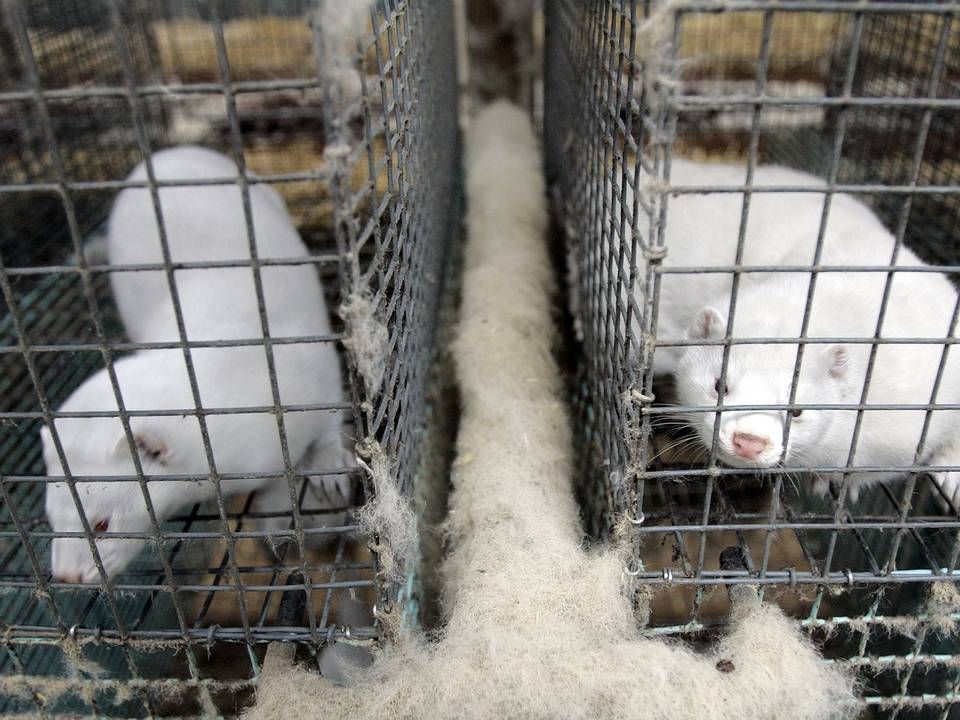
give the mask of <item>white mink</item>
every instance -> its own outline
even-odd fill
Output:
[[[932,465],[958,465],[956,411],[933,411],[922,453],[915,457],[925,419],[924,410],[866,410],[852,467],[908,467],[917,462]],[[873,338],[887,273],[823,273],[817,281],[808,333],[809,338]],[[947,338],[958,294],[944,274],[933,272],[898,272],[894,275],[881,338]],[[739,290],[733,327],[735,338],[798,338],[810,276],[790,273],[766,281],[744,284]],[[796,343],[731,346],[723,404],[734,406],[787,404],[797,351]],[[807,344],[795,399],[798,404],[854,404],[860,401],[871,346],[867,344]],[[943,344],[880,344],[866,401],[867,405],[923,405],[930,401]],[[856,410],[820,410],[807,408],[792,418],[784,461],[785,467],[846,467],[857,414]],[[771,467],[781,459],[786,410],[733,410],[720,413],[719,458],[727,465],[742,467]],[[722,355],[722,345],[686,347],[677,368],[678,401],[685,406],[716,405]],[[729,293],[694,314],[687,336],[698,341],[724,337]],[[939,404],[960,404],[960,356],[951,351],[936,399]],[[689,412],[687,418],[706,448],[712,445],[715,412]],[[903,476],[902,472],[852,473],[851,498],[854,502],[862,485]],[[948,496],[960,501],[960,477],[947,471],[933,476]],[[836,474],[820,476],[815,489],[822,494]]]
[[[713,192],[706,194],[681,194],[668,198],[663,268],[691,267],[708,268],[730,267],[735,264],[744,195],[740,192]],[[741,264],[745,266],[809,266],[814,258],[825,193],[815,192],[758,192],[751,196]],[[894,239],[868,206],[851,196],[837,193],[832,200],[823,241],[821,263],[825,265],[887,265],[891,261]],[[731,290],[731,272],[686,274],[663,273],[660,287],[657,334],[658,342],[680,341],[696,310]],[[708,164],[676,159],[671,164],[670,181],[673,186],[712,186],[733,187],[745,185],[746,169],[743,165]],[[752,180],[755,187],[790,186],[827,187],[823,180],[806,173],[779,166],[757,166]],[[673,374],[683,348],[657,347],[654,366],[657,374]],[[612,193],[612,227],[607,229],[607,237],[619,238],[620,208],[616,193]],[[643,260],[639,258],[634,293],[641,309],[645,293]],[[897,265],[916,265],[920,262],[908,248],[901,248]],[[629,235],[632,192],[625,187],[625,233]],[[741,273],[741,286],[769,278],[769,274]],[[646,242],[648,219],[641,208],[635,225]],[[602,287],[607,281],[604,263],[598,262]],[[611,252],[618,253],[619,243],[614,239],[610,244]],[[621,286],[621,302],[625,304],[628,298],[625,288]],[[633,333],[640,329],[635,319]]]
[[[150,523],[134,466],[122,424],[115,418],[59,418],[54,422],[73,476],[128,477],[125,481],[80,482],[77,486],[89,524],[113,532],[149,532]],[[237,185],[159,189],[165,227],[173,262],[250,259],[241,193]],[[176,270],[175,277],[189,341],[262,339],[262,329],[251,267]],[[205,408],[273,407],[273,398],[263,344],[238,347],[193,348],[192,354],[201,401]],[[330,334],[329,319],[315,266],[308,264],[261,268],[267,315],[273,338],[311,337]],[[271,411],[207,415],[212,452],[219,473],[283,473],[284,466],[276,417]],[[143,350],[114,363],[126,410],[191,410],[195,406],[181,349]],[[146,475],[208,476],[209,468],[197,418],[189,413],[157,417],[132,417],[130,423]],[[341,370],[335,348],[328,342],[277,343],[273,348],[280,401],[285,405],[342,404]],[[166,342],[179,340],[166,273],[162,271],[113,272],[113,286],[120,313],[131,339],[140,342]],[[126,189],[118,196],[109,225],[109,253],[111,264],[160,262],[162,258],[153,206],[147,189]],[[345,467],[342,410],[283,412],[290,462],[297,463],[310,454],[314,470]],[[279,195],[264,185],[250,186],[250,204],[260,258],[308,256]],[[181,147],[153,155],[155,174],[162,180],[237,176],[237,168],[228,158],[203,148]],[[56,538],[51,549],[54,577],[91,582],[100,579],[85,538]],[[211,481],[150,481],[149,488],[159,522],[186,505],[214,496]],[[105,368],[86,380],[60,408],[69,412],[118,411]],[[81,532],[82,524],[66,482],[47,484],[46,510],[54,532]],[[224,495],[260,490],[257,497],[271,509],[290,506],[284,479],[223,480]],[[109,576],[119,573],[140,550],[144,541],[105,537],[96,540]],[[329,497],[344,500],[348,492],[348,477],[339,473],[312,481]],[[42,433],[48,475],[64,475],[47,427]],[[130,175],[134,180],[146,177],[142,164]],[[280,518],[263,524],[276,530],[285,522]]]

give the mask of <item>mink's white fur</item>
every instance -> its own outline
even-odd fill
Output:
[[[203,408],[270,408],[274,406],[252,267],[178,269],[174,272],[187,337],[189,341],[260,340],[260,344],[236,347],[196,347],[191,352]],[[129,420],[145,475],[184,475],[195,479],[149,481],[150,496],[159,522],[186,505],[211,498],[215,491],[198,421],[183,352],[179,349],[141,350],[114,363],[125,408],[130,411],[185,411],[165,416],[134,416]],[[76,484],[90,527],[107,526],[96,544],[109,577],[121,572],[144,545],[143,540],[108,537],[110,533],[145,533],[152,529],[127,439],[119,418],[56,418],[55,425],[72,475],[109,478]],[[237,184],[160,188],[159,195],[171,259],[174,263],[214,260],[251,261],[241,192]],[[307,338],[330,334],[329,317],[314,264],[263,266],[261,274],[269,328],[272,338]],[[218,473],[282,473],[284,469],[277,419],[272,410],[206,415],[211,450]],[[330,342],[277,343],[272,349],[282,405],[340,404],[344,399],[337,351]],[[130,338],[138,342],[167,342],[180,340],[166,271],[113,271],[111,280],[117,304]],[[108,245],[111,264],[161,263],[163,258],[153,205],[148,189],[129,188],[119,194],[110,217]],[[283,417],[290,458],[296,464],[310,453],[312,469],[342,468],[349,463],[344,447],[342,410],[284,411]],[[308,255],[279,195],[264,184],[251,184],[249,198],[259,258],[302,258]],[[237,177],[237,167],[228,158],[203,148],[179,147],[153,155],[154,172],[161,181]],[[85,538],[56,538],[51,548],[53,576],[86,583],[100,580]],[[106,368],[86,380],[60,408],[67,412],[118,411]],[[258,510],[291,506],[285,478],[222,480],[223,495],[258,491]],[[54,532],[81,532],[81,521],[66,482],[47,485],[46,511]],[[348,477],[338,474],[310,478],[323,494],[344,503],[348,493]],[[48,427],[41,432],[48,475],[64,475]],[[287,526],[284,517],[263,523],[272,530]],[[141,163],[129,178],[142,181],[147,174]]]
[[[706,194],[683,194],[669,197],[664,243],[667,250],[662,267],[732,268],[736,260],[743,200],[742,192],[713,192]],[[814,258],[824,202],[823,191],[805,192],[758,192],[751,196],[741,266],[809,266]],[[820,263],[826,265],[880,266],[890,264],[895,239],[867,205],[849,195],[835,194],[832,199],[824,235]],[[657,342],[681,341],[695,312],[731,290],[732,272],[678,274],[664,273],[660,282]],[[671,162],[670,185],[737,187],[746,183],[746,167],[726,164],[705,164],[679,159]],[[790,186],[827,187],[822,179],[782,166],[756,166],[752,181],[753,187]],[[683,349],[659,346],[654,356],[657,374],[673,373]],[[906,247],[899,249],[898,265],[920,265],[919,259]],[[769,279],[776,274],[742,273],[740,285]],[[636,296],[641,308],[645,289],[642,285],[643,273],[638,271]],[[641,208],[636,225],[645,241],[647,220]],[[628,186],[625,191],[627,228],[632,210],[632,194]],[[620,207],[614,192],[613,217],[618,224]],[[607,233],[614,238],[619,236],[618,226]]]
[[[174,272],[188,340],[194,341],[262,338],[262,334],[246,221],[240,188],[235,184],[162,187],[159,192],[163,223],[172,262],[246,262],[246,267],[179,269]],[[275,337],[329,333],[329,320],[314,264],[262,266],[260,272],[271,335]],[[110,275],[112,289],[126,332],[134,342],[167,342],[180,340],[166,270],[114,271]],[[147,188],[127,188],[117,196],[108,223],[108,254],[111,265],[163,264],[163,254],[153,201]],[[264,183],[249,184],[249,197],[258,258],[263,259],[304,258],[309,255],[277,191]],[[158,152],[151,158],[157,179],[182,182],[237,178],[238,168],[231,159],[211,150],[188,145]],[[127,178],[131,183],[148,179],[142,162]],[[304,312],[308,308],[319,308],[319,312]]]

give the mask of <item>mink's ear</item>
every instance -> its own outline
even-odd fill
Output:
[[[842,345],[829,345],[823,350],[826,364],[830,377],[837,380],[847,380],[851,369],[851,359],[848,351],[846,347]]]
[[[694,340],[706,340],[719,339],[722,335],[724,328],[725,320],[722,314],[716,308],[707,306],[700,309],[696,314],[692,322],[687,331],[687,339]]]
[[[151,431],[141,430],[134,433],[134,441],[142,461],[149,461],[163,464],[168,458],[170,454],[170,448],[162,437]],[[116,447],[118,453],[129,452],[127,439],[124,434],[119,440]]]
[[[142,458],[162,463],[166,461],[170,453],[169,447],[162,437],[148,432],[141,431],[134,434],[134,440]]]

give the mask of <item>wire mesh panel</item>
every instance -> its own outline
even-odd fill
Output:
[[[379,636],[373,608],[411,602],[407,590],[382,584],[353,510],[372,489],[354,455],[378,446],[404,494],[412,492],[440,279],[455,206],[457,143],[452,13],[445,3],[380,0],[344,13],[359,24],[330,27],[341,15],[318,3],[289,0],[91,2],[5,3],[0,24],[0,354],[0,712],[112,716],[234,714],[249,700],[269,640],[299,641],[303,656],[323,665],[324,648],[348,632],[355,640]],[[153,257],[121,260],[116,237],[123,227],[130,246],[153,237]],[[301,594],[303,613],[276,617],[284,590]],[[152,437],[149,422],[190,428],[184,436]],[[227,320],[205,336],[190,324],[218,313]],[[201,219],[183,234],[178,213],[193,202]],[[229,235],[239,243],[224,256],[204,246]],[[160,292],[166,309],[155,323],[149,293]],[[138,211],[122,224],[122,198]],[[119,518],[138,515],[137,527]],[[58,527],[61,515],[77,526]]]
[[[949,280],[957,266],[958,179],[956,141],[960,104],[960,46],[955,3],[672,2],[552,0],[547,5],[544,127],[547,163],[567,251],[569,297],[580,360],[575,392],[581,457],[579,484],[587,526],[599,537],[626,521],[639,536],[627,573],[654,589],[649,631],[707,639],[729,610],[722,585],[756,583],[821,642],[828,660],[848,667],[860,677],[866,717],[952,717],[957,711],[956,577],[959,535],[953,440],[956,436],[956,290]]]

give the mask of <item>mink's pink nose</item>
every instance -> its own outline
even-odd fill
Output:
[[[737,455],[750,460],[756,459],[765,448],[769,445],[769,441],[765,438],[750,434],[737,432],[732,436],[732,444]]]

